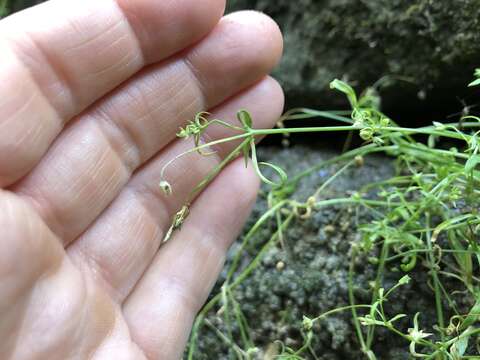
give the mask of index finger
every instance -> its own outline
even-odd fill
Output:
[[[52,0],[43,4],[9,17],[0,22],[0,52],[2,59],[0,66],[0,174],[0,187],[8,186],[27,173],[40,159],[66,123],[90,105],[147,65],[164,59],[196,42],[210,31],[224,12],[225,0],[162,0],[84,0],[80,1]]]

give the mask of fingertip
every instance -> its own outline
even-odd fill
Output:
[[[190,46],[203,38],[216,26],[224,13],[226,5],[226,0],[179,0],[161,1],[161,7],[155,0],[116,0],[131,24],[139,41],[143,45],[145,61],[149,63],[155,62],[178,51],[179,47],[184,48]],[[168,37],[161,36],[160,32],[168,34]],[[162,41],[158,41],[160,37]]]
[[[236,27],[239,35],[237,41],[241,44],[242,40],[246,42],[248,46],[255,50],[258,63],[264,67],[266,73],[272,70],[280,61],[283,51],[283,35],[277,23],[269,16],[261,12],[253,10],[245,10],[232,13],[226,16],[221,20],[229,26]]]
[[[282,87],[276,79],[270,76],[267,76],[254,86],[252,94],[249,97],[250,106],[253,110],[254,118],[254,123],[257,128],[270,128],[274,126],[282,114],[285,106],[285,95]]]

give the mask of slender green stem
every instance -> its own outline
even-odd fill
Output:
[[[445,325],[442,301],[441,297],[442,295],[439,283],[438,273],[436,268],[437,266],[434,255],[431,236],[431,232],[427,232],[426,235],[427,243],[427,247],[429,251],[428,255],[434,287],[435,299],[436,309],[438,322],[440,329],[440,334],[442,342],[445,342],[445,337],[444,333]],[[426,226],[430,228],[430,215],[428,212],[426,215]]]
[[[294,218],[294,214],[290,214],[284,221],[280,229],[278,229],[268,242],[263,246],[257,254],[254,260],[237,276],[233,282],[228,285],[230,291],[232,290],[242,283],[253,271],[260,264],[260,260],[278,238],[279,232],[286,228]],[[195,321],[192,329],[191,338],[189,343],[188,360],[194,360],[194,354],[196,350],[196,345],[198,334],[207,314],[221,299],[221,292],[215,296],[202,308]]]
[[[208,174],[200,183],[196,185],[194,189],[191,192],[187,200],[187,204],[190,204],[193,199],[209,184],[213,181],[216,176],[222,171],[224,167],[237,157],[244,146],[250,142],[250,139],[246,139],[239,145],[227,156],[211,171]]]
[[[366,307],[363,305],[356,305],[355,302],[354,289],[353,282],[353,278],[355,259],[357,255],[355,249],[352,249],[352,253],[350,261],[348,276],[348,293],[350,305],[349,308],[351,309],[355,330],[357,335],[357,339],[358,339],[360,343],[361,349],[364,353],[367,353],[369,349],[366,344],[360,323],[358,319],[358,314],[356,310],[361,307]],[[367,305],[366,308],[371,308],[371,305]]]

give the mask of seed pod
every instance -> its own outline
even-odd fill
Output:
[[[364,164],[364,160],[363,156],[359,155],[358,155],[354,158],[355,164],[358,167],[362,167]]]
[[[364,140],[366,141],[371,140],[374,134],[374,132],[372,128],[365,128],[360,131],[360,137]]]
[[[160,187],[164,193],[164,194],[168,196],[172,194],[172,189],[171,185],[166,181],[164,180],[159,183],[159,185]]]

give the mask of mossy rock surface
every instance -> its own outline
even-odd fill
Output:
[[[434,98],[440,95],[463,95],[475,67],[479,65],[480,53],[480,0],[441,1],[423,0],[370,0],[366,1],[352,0],[229,0],[228,11],[253,8],[267,13],[278,22],[285,35],[285,58],[275,73],[287,92],[289,104],[299,106],[318,106],[335,104],[336,97],[326,90],[332,78],[344,78],[361,88],[371,85],[385,75],[406,78],[418,85],[410,85],[401,81],[396,83],[393,90],[384,92],[386,105],[391,108],[418,107],[422,103],[415,100],[415,96]]]

